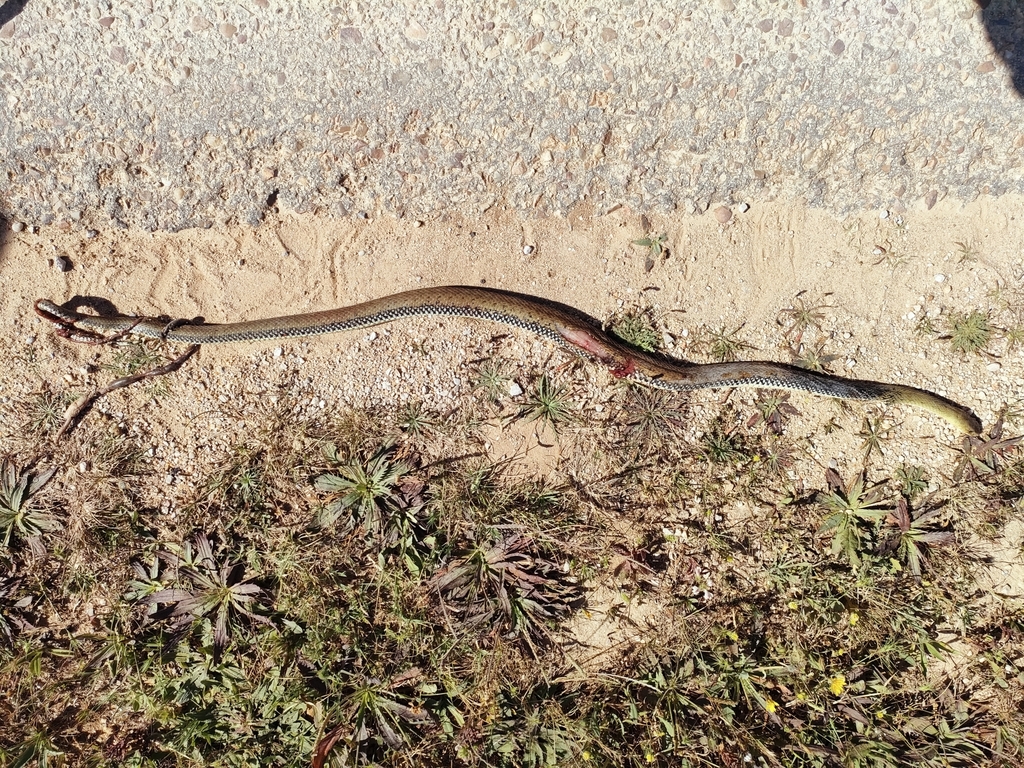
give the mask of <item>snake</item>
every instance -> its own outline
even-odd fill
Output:
[[[607,367],[613,376],[654,388],[676,392],[741,387],[800,391],[838,400],[879,402],[890,405],[919,407],[943,419],[960,432],[977,435],[983,426],[972,410],[933,392],[899,384],[846,378],[769,361],[739,361],[699,364],[642,351],[606,332],[600,323],[577,308],[544,298],[481,286],[443,286],[410,290],[340,308],[272,318],[220,324],[122,315],[109,316],[86,314],[43,298],[35,303],[36,313],[57,326],[58,334],[76,342],[99,343],[129,334],[191,345],[238,343],[312,336],[364,328],[418,316],[464,317],[505,324],[534,334],[596,360]]]

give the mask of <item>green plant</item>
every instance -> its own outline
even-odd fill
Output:
[[[790,394],[779,390],[759,390],[755,406],[757,412],[747,420],[747,427],[750,428],[763,423],[767,430],[777,435],[782,435],[785,421],[790,416],[799,415],[799,411],[789,402]]]
[[[541,376],[535,389],[531,394],[523,410],[520,414],[530,421],[539,420],[547,425],[557,432],[559,427],[571,419],[572,413],[572,405],[566,388],[555,384],[546,374]]]
[[[39,507],[32,502],[32,497],[42,489],[53,478],[57,471],[56,467],[34,475],[28,470],[19,470],[10,460],[4,460],[0,465],[0,530],[3,536],[2,544],[5,548],[9,547],[15,535],[26,538],[34,549],[40,549],[39,539],[43,534],[59,530],[64,526],[56,515]]]
[[[661,337],[646,313],[639,311],[633,311],[625,314],[613,323],[612,328],[613,333],[628,344],[648,352],[654,352],[661,348]]]
[[[645,271],[650,272],[653,268],[657,261],[668,256],[667,237],[667,233],[663,233],[657,236],[648,236],[644,238],[632,241],[636,245],[649,249],[645,263]]]
[[[475,390],[483,390],[488,400],[495,403],[499,402],[501,398],[509,395],[509,387],[511,379],[504,364],[490,357],[478,368],[478,377],[475,386]]]
[[[361,522],[372,534],[381,532],[390,507],[396,499],[396,489],[399,479],[411,470],[405,463],[393,460],[394,447],[390,444],[384,444],[365,461],[353,458],[341,465],[335,473],[322,474],[313,481],[317,490],[331,494],[333,498],[318,511],[316,518],[317,527],[325,528],[333,526],[344,513],[349,513],[350,517],[345,527],[349,531]],[[323,452],[332,463],[341,463],[336,447],[328,446]]]
[[[896,508],[887,515],[886,521],[897,528],[896,533],[883,540],[879,550],[882,555],[894,554],[907,563],[913,575],[917,578],[921,577],[927,546],[941,546],[950,544],[955,540],[955,536],[951,531],[931,530],[926,527],[940,513],[937,508],[915,516],[911,516],[906,498],[900,498],[897,502]]]
[[[819,501],[831,514],[820,524],[819,533],[833,531],[832,552],[836,555],[845,555],[853,567],[859,567],[863,540],[866,534],[863,525],[867,523],[877,525],[888,513],[884,483],[867,488],[864,475],[860,474],[845,488],[836,470],[830,469],[825,473],[829,490],[819,496]]]
[[[403,410],[399,417],[399,425],[402,430],[415,437],[422,437],[428,429],[435,425],[426,414],[423,408],[423,404],[419,402],[415,402],[407,405]]]
[[[861,447],[864,451],[865,461],[869,458],[873,452],[877,451],[881,455],[885,455],[881,444],[891,437],[892,426],[885,421],[883,417],[873,418],[865,417],[859,435],[863,440]]]
[[[828,372],[828,366],[841,356],[824,353],[825,342],[821,341],[815,346],[801,344],[789,347],[789,352],[794,366],[821,373]]]
[[[738,334],[743,327],[743,323],[729,332],[724,325],[714,329],[703,327],[699,338],[699,343],[713,359],[719,362],[727,362],[736,360],[739,352],[748,349],[753,349],[750,345],[740,340]]]
[[[513,534],[485,541],[475,541],[462,553],[435,574],[429,586],[441,599],[447,611],[459,617],[462,623],[470,627],[482,626],[487,629],[496,629],[524,639],[532,648],[534,643],[546,644],[548,640],[547,623],[566,616],[581,599],[581,588],[562,571],[559,565],[539,555],[531,538],[522,534]]]
[[[67,392],[53,392],[47,388],[31,396],[27,403],[28,421],[26,428],[37,435],[53,431],[63,424],[68,408],[76,399],[73,393]]]
[[[140,602],[146,605],[163,606],[149,616],[151,622],[169,621],[173,631],[177,631],[202,619],[208,619],[212,622],[215,653],[222,652],[227,645],[236,620],[241,617],[271,626],[273,621],[257,611],[261,600],[266,597],[265,590],[251,580],[245,580],[245,566],[226,554],[219,562],[214,556],[212,544],[206,534],[200,533],[195,537],[194,546],[189,542],[161,553],[161,558],[177,567],[178,586],[152,591],[142,596]]]
[[[21,580],[11,575],[0,577],[0,633],[9,645],[12,642],[16,631],[30,628],[31,626],[22,613],[31,607],[33,599],[30,595],[24,596],[20,595]]]
[[[791,335],[795,335],[794,344],[799,345],[804,332],[813,327],[820,330],[821,324],[825,317],[823,310],[827,308],[825,304],[815,305],[808,305],[802,297],[803,291],[796,298],[792,307],[781,309],[776,318],[777,324],[785,326],[784,336],[788,339]]]
[[[627,439],[630,444],[642,449],[661,448],[668,441],[678,437],[685,422],[685,414],[681,409],[676,397],[666,391],[635,385],[629,388],[626,402],[622,407],[626,419]]]
[[[965,241],[957,241],[953,244],[957,246],[957,252],[959,256],[959,263],[961,264],[977,261],[980,252],[969,242]]]
[[[927,473],[924,467],[904,464],[897,468],[894,473],[894,479],[898,484],[901,495],[908,500],[912,500],[923,491],[927,489],[928,483]]]
[[[969,313],[960,313],[950,316],[948,338],[953,349],[964,354],[978,354],[982,351],[992,338],[992,328],[987,314],[977,310],[973,310]]]

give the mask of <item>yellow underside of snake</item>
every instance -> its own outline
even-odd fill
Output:
[[[836,399],[871,401],[920,407],[944,419],[963,433],[979,433],[982,423],[969,409],[931,392],[907,386],[826,375],[778,363],[759,361],[694,364],[636,350],[605,332],[595,320],[575,308],[537,297],[481,287],[449,286],[411,290],[347,307],[289,316],[224,324],[208,324],[122,316],[97,316],[66,309],[44,299],[36,302],[36,312],[58,326],[61,335],[77,341],[98,341],[105,335],[128,333],[194,345],[256,341],[316,335],[368,327],[408,317],[428,315],[468,317],[503,323],[535,333],[558,344],[578,349],[607,366],[614,375],[656,388],[678,391],[738,387],[796,390]]]

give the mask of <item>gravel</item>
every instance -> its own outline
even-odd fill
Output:
[[[930,208],[939,201],[1024,191],[1019,159],[1024,143],[1024,109],[1000,49],[1024,37],[1024,16],[1004,2],[981,11],[971,0],[816,2],[735,3],[728,0],[673,9],[653,0],[599,5],[572,0],[560,4],[351,2],[325,10],[278,2],[181,4],[164,0],[73,3],[35,0],[0,29],[0,184],[0,215],[15,221],[171,229],[260,220],[269,207],[345,215],[360,210],[424,219],[457,210],[472,215],[499,204],[537,215],[566,213],[581,200],[653,211],[704,210],[745,200],[800,200],[829,210]],[[985,22],[999,31],[996,50],[986,33]]]

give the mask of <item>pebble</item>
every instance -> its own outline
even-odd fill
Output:
[[[535,246],[531,245],[527,245],[523,247],[523,255],[532,255],[535,250]]]
[[[722,224],[728,223],[731,219],[733,215],[731,209],[725,206],[720,206],[715,209],[714,214],[717,221]]]
[[[98,235],[98,231],[94,229],[88,229],[85,234],[86,239],[95,239]]]
[[[65,256],[57,256],[52,261],[54,267],[58,272],[66,273],[72,269],[72,265],[69,259]]]
[[[25,228],[25,223],[18,221],[12,223],[10,228],[13,232],[18,233],[22,232]]]
[[[943,283],[946,279],[945,275],[941,274],[936,274],[934,277],[934,281],[937,283]]]
[[[997,372],[1001,369],[1001,365],[996,362],[991,362],[986,367],[988,371],[993,373]]]
[[[522,395],[524,391],[522,387],[515,381],[510,381],[508,387],[508,392],[510,396],[515,397]]]
[[[740,213],[744,213],[748,211],[750,207],[749,204],[745,203],[740,203],[737,207]]]

